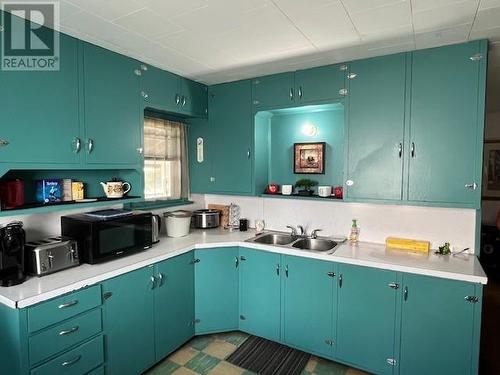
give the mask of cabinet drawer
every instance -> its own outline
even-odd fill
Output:
[[[51,375],[55,374],[62,375],[79,375],[88,373],[103,363],[104,359],[104,349],[103,336],[101,335],[72,350],[69,351],[38,367],[31,371],[31,375]]]
[[[37,305],[29,308],[28,313],[28,323],[29,333],[34,332],[53,324],[57,323],[83,312],[98,306],[101,304],[101,288],[99,284],[95,286],[71,293]]]
[[[31,364],[35,364],[57,353],[62,351],[99,333],[102,329],[102,316],[101,309],[97,309],[88,313],[78,316],[39,333],[29,338],[30,360]]]

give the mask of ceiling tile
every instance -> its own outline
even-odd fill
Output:
[[[350,16],[356,28],[362,36],[368,34],[411,25],[411,11],[409,2],[400,2],[395,4],[380,7],[356,13],[350,13]]]
[[[500,42],[500,25],[499,27],[488,29],[481,30],[477,30],[473,28],[471,33],[470,36],[470,40],[482,39],[487,38],[491,42]]]
[[[479,9],[486,9],[491,8],[500,7],[500,0],[481,0],[480,3]]]
[[[467,41],[472,25],[470,24],[466,24],[455,27],[446,29],[420,33],[415,34],[416,45],[417,49],[434,47],[437,46],[450,44],[463,42]]]
[[[140,34],[145,37],[154,39],[161,36],[171,34],[182,31],[182,28],[165,19],[148,9],[143,9],[114,20],[112,22],[130,31]]]
[[[472,23],[476,14],[479,0],[468,0],[452,5],[444,5],[440,7],[413,13],[413,23],[415,32],[421,32],[447,28],[459,25]]]
[[[496,8],[492,8],[479,11],[474,22],[473,31],[489,29],[493,29],[500,26],[499,19],[500,21],[500,7]]]
[[[174,18],[179,16],[199,9],[208,5],[209,0],[188,0],[176,1],[154,0],[136,0],[144,6],[149,8],[160,15],[164,18],[169,19]]]
[[[108,0],[104,1],[100,0],[66,0],[67,2],[77,6],[82,9],[108,20],[112,20],[116,18],[121,17],[138,10],[144,7],[143,5],[134,0]]]
[[[317,48],[322,49],[345,46],[350,43],[359,41],[359,36],[341,2],[336,0],[334,1],[321,0],[313,1],[311,5],[298,0],[275,0],[275,2],[280,9],[294,24]]]
[[[342,0],[342,1],[346,8],[349,13],[353,13],[360,12],[372,9],[389,5],[394,5],[399,3],[410,2],[410,0]]]
[[[414,13],[436,8],[449,7],[459,6],[461,3],[471,1],[469,0],[411,0],[412,5],[412,9]],[[441,14],[445,18],[447,14]],[[477,4],[480,0],[475,0]]]
[[[68,16],[61,20],[61,27],[66,27],[89,35],[98,40],[110,40],[124,33],[123,29],[105,20],[85,11],[81,11],[81,12]]]

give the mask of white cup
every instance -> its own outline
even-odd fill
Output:
[[[282,194],[285,195],[291,195],[293,190],[293,186],[291,185],[282,185]]]
[[[256,221],[255,219],[255,228],[258,233],[263,232],[265,228],[265,221],[261,219],[257,219]]]
[[[332,187],[330,186],[319,186],[318,189],[318,195],[321,197],[328,197],[330,196],[332,191]]]

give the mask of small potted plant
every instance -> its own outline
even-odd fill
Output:
[[[316,181],[311,180],[307,179],[301,179],[296,182],[295,187],[299,188],[298,193],[299,195],[310,196],[313,194],[313,190],[311,188],[318,185],[318,182]]]

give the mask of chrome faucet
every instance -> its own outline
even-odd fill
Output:
[[[317,237],[317,232],[322,231],[322,229],[314,229],[309,236],[306,231],[302,225],[297,225],[297,227],[296,228],[288,224],[287,228],[291,229],[291,236],[303,238],[309,238],[316,239]]]
[[[300,231],[300,236],[302,237],[306,236],[306,234],[303,226],[299,225],[297,225],[297,227]]]
[[[297,236],[297,231],[295,227],[288,225],[285,227],[291,229],[291,236],[295,236],[293,237]]]
[[[322,231],[322,229],[314,229],[311,233],[310,238],[315,239],[317,239],[318,235],[317,237],[317,232]]]

